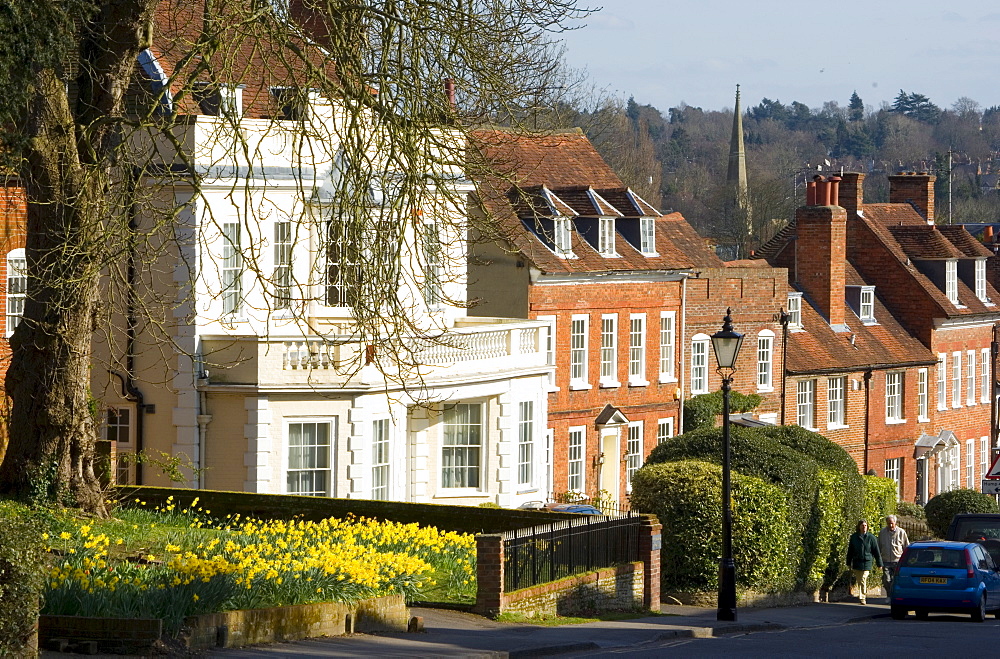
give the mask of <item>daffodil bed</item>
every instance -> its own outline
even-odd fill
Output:
[[[48,575],[43,614],[162,618],[167,629],[176,631],[185,616],[222,611],[321,602],[345,602],[391,594],[404,594],[408,600],[423,599],[430,588],[458,600],[475,598],[475,543],[473,535],[439,531],[435,528],[367,519],[327,519],[319,522],[248,519],[235,516],[219,519],[193,505],[178,511],[172,503],[155,510],[145,509],[137,499],[133,507],[120,508],[111,521],[66,520],[45,537],[54,559]]]

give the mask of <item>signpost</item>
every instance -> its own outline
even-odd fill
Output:
[[[995,479],[989,480],[984,479],[982,482],[982,492],[986,494],[1000,494],[1000,480]]]

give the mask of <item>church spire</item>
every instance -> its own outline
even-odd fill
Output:
[[[746,163],[739,85],[736,85],[736,97],[727,178],[728,183],[735,185],[740,206],[744,206],[747,195],[747,184]]]

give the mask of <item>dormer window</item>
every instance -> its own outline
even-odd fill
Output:
[[[640,251],[644,254],[656,254],[655,242],[654,221],[654,217],[640,217]]]
[[[978,299],[985,304],[992,304],[992,302],[987,296],[986,259],[982,258],[975,261],[975,293]]]
[[[556,218],[554,221],[553,230],[554,250],[560,256],[567,257],[572,256],[571,241],[571,231],[570,220],[566,218]]]
[[[228,116],[238,118],[242,116],[242,98],[245,85],[230,85],[218,83],[195,83],[193,94],[202,113],[209,116]]]
[[[788,327],[791,329],[802,329],[801,307],[802,292],[792,292],[788,294],[787,301]]]
[[[958,296],[958,265],[956,259],[950,259],[945,262],[945,292],[948,299],[951,303],[956,305],[959,303]]]
[[[863,324],[874,324],[877,322],[874,315],[875,286],[848,286],[846,290],[846,298],[849,305]]]
[[[615,249],[615,218],[611,217],[602,217],[599,221],[599,250],[602,256],[612,257],[617,255]]]

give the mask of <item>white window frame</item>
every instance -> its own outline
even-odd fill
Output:
[[[773,331],[766,329],[758,332],[757,343],[757,392],[773,392],[773,370],[774,340],[775,336]]]
[[[238,222],[223,222],[222,227],[222,259],[220,271],[222,293],[223,315],[234,316],[241,314],[243,303],[243,294],[242,279],[243,265],[242,242],[242,225]]]
[[[292,222],[287,220],[279,220],[274,223],[274,247],[273,252],[274,264],[273,276],[274,300],[273,306],[276,310],[292,308],[292,250],[293,246],[292,233]]]
[[[802,328],[802,316],[801,312],[802,292],[790,292],[787,296],[788,327],[793,330]]]
[[[487,454],[486,417],[487,411],[484,403],[475,403],[464,402],[446,405],[442,411],[441,423],[440,472],[440,488],[445,491],[463,491],[478,492],[485,489],[487,472],[485,458]],[[467,455],[466,464],[447,464],[446,456],[450,453],[457,457],[463,455]],[[466,411],[469,412],[468,421],[458,417]],[[467,437],[460,436],[465,432],[469,432]],[[479,417],[477,422],[472,417]]]
[[[958,408],[962,406],[962,382],[963,378],[962,363],[962,354],[959,350],[952,353],[952,408]]]
[[[535,455],[534,447],[535,443],[534,422],[534,401],[520,401],[518,405],[518,475],[517,484],[523,491],[534,487],[534,465]]]
[[[330,497],[335,495],[335,457],[334,448],[336,440],[336,426],[335,419],[329,418],[295,418],[286,420],[284,437],[286,442],[285,449],[286,466],[284,486],[286,494],[295,494],[307,496],[323,496]],[[313,426],[316,430],[316,442],[312,444],[300,443],[293,446],[311,447],[315,449],[315,458],[316,465],[308,465],[293,467],[292,450],[293,427],[299,427],[300,434],[306,426]],[[323,490],[317,489],[305,490],[293,489],[291,481],[293,474],[306,472],[325,473],[326,486]],[[320,443],[318,430],[324,426],[326,430],[326,444]]]
[[[975,274],[974,278],[975,282],[975,293],[978,299],[985,304],[991,303],[987,295],[987,283],[986,266],[987,262],[985,258],[980,258],[975,261]]]
[[[806,380],[798,380],[796,386],[796,423],[801,427],[812,430],[815,429],[815,385],[816,381],[812,379]]]
[[[571,235],[572,233],[572,220],[568,218],[558,217],[553,220],[553,238],[554,250],[558,256],[566,258],[573,256]]]
[[[376,500],[391,501],[393,496],[391,479],[392,473],[392,459],[391,424],[388,418],[373,419],[372,423],[371,456],[372,477],[371,486],[371,499]]]
[[[966,406],[972,406],[977,404],[976,373],[978,365],[974,350],[968,350],[966,354]]]
[[[655,218],[648,216],[643,216],[639,218],[640,236],[640,252],[645,255],[657,255],[655,240]]]
[[[589,343],[589,315],[581,314],[575,314],[571,316],[570,333],[570,382],[569,386],[571,390],[592,388],[588,381]]]
[[[112,450],[115,457],[115,483],[119,485],[134,484],[133,470],[134,462],[134,425],[132,421],[135,415],[136,407],[129,405],[109,406],[104,413],[102,437],[107,441],[112,442]]]
[[[897,423],[905,422],[903,405],[904,389],[904,371],[888,371],[885,375],[885,405],[886,423],[892,424]]]
[[[977,440],[973,438],[966,440],[966,487],[970,489],[979,489],[979,484],[975,476],[976,458],[976,444]]]
[[[948,409],[948,387],[947,364],[947,357],[946,353],[938,353],[937,376],[937,406],[938,410],[944,410]]]
[[[917,405],[918,421],[929,421],[928,375],[928,368],[922,368],[917,370]]]
[[[990,349],[984,347],[980,352],[980,402],[986,404],[990,402],[990,382],[991,378],[990,369]]]
[[[894,458],[886,459],[884,465],[884,478],[895,480],[897,488],[897,500],[902,500],[902,467],[903,459],[900,457]]]
[[[581,494],[586,491],[586,426],[577,426],[568,428],[567,461],[567,491]]]
[[[984,477],[991,465],[990,458],[991,456],[989,440],[989,436],[984,436],[980,438],[980,447],[979,451],[980,455],[980,478]]]
[[[949,490],[958,489],[961,485],[961,444],[957,443],[948,449],[950,456],[949,461],[951,469]]]
[[[676,361],[676,311],[660,311],[660,331],[659,336],[660,346],[659,369],[659,382],[664,383],[677,381],[675,359]]]
[[[626,457],[626,491],[631,493],[632,485],[632,480],[636,472],[642,466],[644,449],[644,434],[643,421],[629,421],[627,428]]]
[[[629,325],[629,386],[647,386],[649,383],[646,377],[646,313],[630,314]]]
[[[696,395],[708,393],[709,389],[708,362],[708,353],[710,338],[707,334],[698,334],[692,337],[691,350],[691,394]]]
[[[617,354],[618,346],[618,314],[602,314],[601,319],[600,375],[598,384],[602,387],[619,387],[620,383],[617,378],[618,366]]]
[[[615,247],[615,217],[599,217],[599,251],[602,256],[609,257],[613,257],[618,256]]]
[[[837,376],[827,378],[828,389],[827,394],[828,410],[827,429],[839,429],[847,427],[846,420],[846,404],[847,380],[845,376]]]
[[[657,422],[657,444],[663,443],[673,437],[674,437],[674,417],[668,417],[670,418],[659,419]]]
[[[25,251],[22,247],[8,252],[6,259],[6,336],[10,337],[23,317],[27,283],[26,262]]]
[[[949,259],[945,261],[945,291],[948,299],[952,304],[959,305],[958,294],[957,259]]]
[[[874,287],[866,286],[861,286],[859,294],[859,316],[861,321],[866,324],[875,322],[874,311]]]
[[[441,307],[444,299],[442,283],[442,249],[438,225],[434,222],[427,222],[423,224],[422,241],[422,248],[424,261],[422,290],[425,303],[429,309],[437,309]]]
[[[536,320],[546,322],[548,325],[546,339],[544,345],[547,366],[556,367],[555,353],[556,339],[557,317],[553,315],[541,315],[536,317]],[[556,379],[556,370],[554,367],[549,376],[549,391],[558,391]]]

